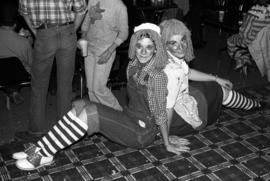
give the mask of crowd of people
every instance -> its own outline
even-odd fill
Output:
[[[256,100],[246,97],[233,89],[232,83],[228,80],[190,68],[189,63],[194,57],[191,33],[185,24],[179,20],[173,19],[164,20],[158,25],[151,23],[143,23],[136,25],[129,41],[127,75],[127,84],[128,104],[123,108],[106,85],[116,52],[116,48],[128,38],[128,11],[121,0],[114,1],[108,0],[89,0],[88,6],[84,0],[51,1],[50,6],[42,0],[31,3],[26,0],[19,0],[19,12],[24,18],[35,38],[33,52],[33,60],[31,64],[31,74],[32,78],[29,129],[20,137],[30,136],[37,141],[28,144],[24,151],[15,153],[11,156],[16,160],[16,166],[22,170],[33,170],[52,163],[57,152],[71,145],[79,140],[86,134],[90,136],[96,133],[101,133],[112,141],[125,146],[137,149],[143,148],[153,143],[158,134],[162,138],[166,151],[178,154],[189,151],[189,140],[179,137],[191,133],[195,130],[200,130],[217,121],[222,107],[236,108],[246,110],[259,109],[264,105]],[[77,44],[76,32],[80,27],[83,34],[81,38],[87,40],[88,44],[87,54],[84,58],[86,78],[89,98],[72,101],[72,82]],[[50,72],[55,57],[57,69],[57,117],[54,126],[49,128],[45,115],[46,101]]]

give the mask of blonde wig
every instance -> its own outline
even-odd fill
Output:
[[[188,62],[195,58],[194,57],[193,47],[191,39],[191,33],[187,27],[186,28],[185,24],[180,21],[176,19],[170,19],[168,20],[164,20],[160,25],[162,41],[165,46],[167,42],[168,42],[173,35],[177,35],[182,34],[180,35],[185,35],[187,39],[187,51],[185,56],[185,60]]]

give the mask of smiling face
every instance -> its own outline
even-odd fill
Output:
[[[142,37],[144,38],[139,39],[136,44],[136,56],[138,59],[140,63],[147,63],[153,56],[155,52],[155,45],[151,38]]]
[[[166,47],[169,52],[176,57],[181,59],[185,57],[187,51],[187,47],[188,48],[186,35],[176,34],[178,35],[172,35],[166,43]]]

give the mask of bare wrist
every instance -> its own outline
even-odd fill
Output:
[[[212,81],[213,81],[217,82],[218,78],[218,76],[216,75],[212,75]]]

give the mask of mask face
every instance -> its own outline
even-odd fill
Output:
[[[185,35],[173,35],[166,43],[166,47],[169,52],[176,57],[180,59],[184,58],[186,54],[187,48],[187,39]]]
[[[140,63],[146,63],[152,58],[154,54],[156,49],[155,50],[155,45],[153,41],[149,38],[144,37],[144,38],[138,40],[138,42],[136,44],[136,56],[138,59]]]

